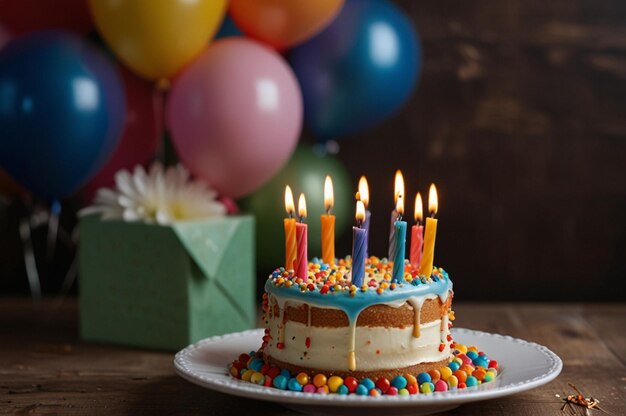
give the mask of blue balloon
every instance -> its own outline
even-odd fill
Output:
[[[116,146],[124,125],[126,110],[123,84],[113,63],[100,51],[78,36],[61,31],[39,31],[14,40],[0,51],[0,164],[16,181],[35,194],[44,198],[58,198],[69,195],[75,191],[91,177],[110,157]]]
[[[305,123],[320,140],[336,139],[365,129],[387,118],[407,100],[415,87],[421,68],[421,48],[417,34],[409,18],[391,2],[384,0],[348,0],[335,20],[322,33],[292,50],[290,61],[301,86],[304,100]]]

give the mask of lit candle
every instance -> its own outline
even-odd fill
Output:
[[[371,213],[368,208],[369,204],[369,190],[367,181],[365,176],[361,176],[358,186],[359,191],[358,192],[358,199],[362,201],[364,205],[365,213],[365,218],[363,222],[363,227],[366,231],[366,250],[365,255],[366,261],[368,258],[369,237],[370,225]]]
[[[419,269],[419,267],[422,254],[423,234],[424,227],[421,223],[423,219],[423,204],[420,192],[416,194],[415,202],[414,217],[416,224],[412,226],[410,253],[410,262],[413,268]]]
[[[307,277],[308,262],[307,255],[307,224],[303,222],[307,214],[306,203],[304,194],[300,194],[298,205],[299,222],[296,225],[297,255],[297,259],[296,276],[306,280]]]
[[[398,214],[397,220],[394,223],[395,235],[395,251],[393,254],[393,262],[392,281],[403,282],[404,280],[404,271],[405,249],[407,224],[406,221],[402,221],[402,217],[404,210],[404,204],[402,195],[399,195],[396,206],[396,210]]]
[[[395,251],[396,238],[395,237],[395,223],[398,217],[398,213],[396,209],[397,202],[399,197],[404,195],[404,183],[402,174],[400,170],[397,170],[395,175],[394,188],[394,208],[391,213],[390,228],[389,241],[388,254],[388,258],[390,261],[394,259],[393,258]]]
[[[324,201],[326,213],[321,215],[321,228],[322,256],[323,262],[330,265],[334,264],[335,258],[335,215],[330,214],[333,207],[334,201],[333,185],[330,176],[326,176],[324,187]]]
[[[433,269],[434,254],[437,224],[437,220],[435,216],[438,210],[438,203],[437,192],[434,184],[431,184],[429,191],[428,204],[431,217],[426,218],[425,227],[424,247],[419,270],[419,274],[425,276],[431,276]]]
[[[289,217],[284,219],[285,245],[285,270],[291,270],[295,269],[295,264],[297,257],[296,230],[296,220],[294,216],[295,209],[292,191],[290,187],[286,185],[285,192],[285,208]]]
[[[357,226],[353,227],[353,237],[352,258],[351,281],[355,286],[359,287],[363,285],[365,270],[365,255],[367,248],[367,238],[366,231],[363,227],[363,222],[365,218],[365,212],[364,203],[360,200],[356,202],[356,214]]]

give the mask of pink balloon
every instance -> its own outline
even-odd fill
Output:
[[[301,131],[303,110],[302,98],[297,79],[288,65],[280,55],[255,41],[237,38],[226,38],[213,43],[173,83],[166,110],[167,120],[178,155],[190,171],[207,182],[221,194],[235,198],[251,193],[271,178],[286,163],[296,146]]]
[[[120,68],[125,89],[127,114],[125,126],[117,147],[110,159],[83,188],[83,198],[86,203],[91,203],[98,189],[102,187],[111,187],[114,183],[114,176],[121,169],[131,170],[137,165],[147,166],[154,156],[163,132],[162,111],[163,104],[161,95],[155,90],[154,85],[123,68]]]

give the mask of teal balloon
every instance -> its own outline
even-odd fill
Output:
[[[305,194],[308,214],[306,221],[308,225],[308,258],[321,257],[321,232],[320,215],[325,212],[323,190],[326,174],[332,177],[334,192],[334,207],[332,212],[336,217],[336,240],[343,233],[347,231],[353,222],[354,212],[354,190],[347,171],[338,159],[329,155],[319,155],[309,146],[300,146],[287,164],[272,180],[250,196],[240,202],[241,210],[255,215],[257,227],[257,267],[268,274],[276,268],[284,265],[285,250],[283,220],[286,216],[284,204],[284,193],[286,184],[292,188],[296,205],[301,192]],[[336,256],[342,256],[349,254],[336,252]]]

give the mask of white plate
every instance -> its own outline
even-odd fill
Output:
[[[507,336],[465,329],[453,328],[453,337],[457,342],[467,345],[476,345],[490,357],[498,361],[500,371],[494,382],[467,389],[407,396],[383,396],[375,397],[352,395],[325,395],[286,391],[260,386],[232,378],[226,368],[240,353],[258,350],[263,334],[263,328],[208,338],[191,345],[176,354],[174,364],[178,374],[192,383],[217,391],[232,395],[275,402],[304,413],[351,414],[365,415],[370,414],[402,414],[423,415],[455,408],[465,403],[501,397],[535,388],[549,382],[558,376],[562,369],[562,361],[558,356],[544,346]]]

